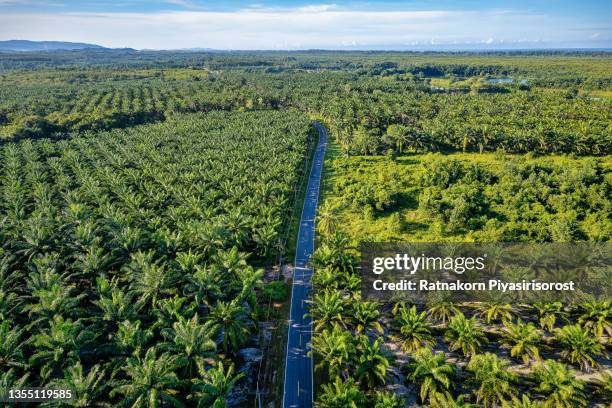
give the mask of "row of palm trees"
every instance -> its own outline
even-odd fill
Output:
[[[319,102],[313,101],[311,109],[319,113],[346,154],[363,155],[380,154],[390,149],[398,153],[447,150],[481,152],[502,149],[509,152],[569,153],[603,155],[610,151],[609,130],[607,123],[609,119],[605,102],[577,98],[569,99],[561,93],[555,94],[536,90],[476,96],[467,94],[438,94],[414,89],[406,94],[394,89],[386,89],[372,94],[368,88],[353,87],[350,92],[339,92]]]
[[[219,75],[213,75],[195,80],[191,77],[169,80],[155,76],[148,77],[142,74],[124,74],[124,78],[118,78],[116,70],[100,70],[95,80],[77,84],[72,83],[68,80],[50,84],[46,81],[53,73],[40,73],[40,78],[32,78],[33,82],[27,81],[11,86],[9,90],[0,89],[0,138],[12,139],[49,137],[58,132],[75,132],[89,130],[99,131],[132,126],[140,124],[162,121],[177,113],[208,112],[215,110],[262,110],[277,108],[282,102],[278,93],[268,92],[264,94],[254,91],[235,78],[229,79]]]
[[[361,299],[359,278],[356,271],[356,259],[350,250],[348,237],[337,231],[326,236],[313,257],[313,264],[317,267],[314,278],[315,292],[310,312],[313,317],[315,334],[312,344],[312,351],[318,363],[315,368],[328,376],[330,382],[322,388],[318,402],[321,407],[340,406],[350,399],[352,406],[403,406],[398,396],[386,405],[380,402],[381,395],[392,396],[376,391],[397,381],[396,357],[408,356],[408,363],[399,366],[409,382],[418,385],[420,401],[433,407],[462,406],[518,406],[571,407],[586,406],[586,384],[576,378],[576,373],[557,358],[587,373],[600,365],[600,359],[608,358],[607,349],[612,320],[612,304],[603,301],[586,303],[574,308],[565,307],[559,302],[515,306],[498,303],[461,304],[442,300],[431,304],[422,310],[401,300],[387,304]],[[610,379],[604,375],[599,390],[603,399]],[[529,374],[519,374],[511,365],[522,362]],[[488,350],[505,350],[514,363]],[[401,352],[392,353],[393,345],[399,347]],[[532,384],[530,392],[523,388],[527,384]],[[471,404],[466,397],[474,395]]]

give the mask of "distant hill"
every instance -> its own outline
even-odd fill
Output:
[[[7,41],[0,41],[0,51],[41,51],[64,50],[96,49],[104,49],[104,47],[94,44],[81,43],[54,41],[40,41],[18,40],[9,40]]]

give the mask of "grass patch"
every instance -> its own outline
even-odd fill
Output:
[[[293,213],[290,221],[285,248],[284,258],[284,262],[294,263],[293,262],[295,255],[296,247],[301,215],[305,197],[305,193],[308,182],[314,154],[318,141],[318,133],[313,126],[313,131],[315,135],[312,139],[307,159],[303,167],[304,171],[301,177],[301,181],[298,188],[297,197],[294,204]]]

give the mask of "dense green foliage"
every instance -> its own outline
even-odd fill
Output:
[[[244,395],[255,390],[256,374],[246,368],[244,348],[261,352],[256,336],[265,306],[286,300],[289,288],[281,280],[263,285],[263,267],[282,248],[310,140],[308,119],[317,118],[329,128],[333,141],[325,175],[325,195],[318,212],[319,247],[313,259],[315,293],[310,313],[315,319],[312,349],[317,368],[319,407],[400,408],[411,402],[433,407],[510,406],[582,407],[589,398],[602,403],[610,401],[610,380],[600,370],[610,367],[611,303],[599,302],[573,307],[556,304],[521,306],[498,304],[464,305],[441,301],[424,308],[401,303],[381,304],[361,299],[354,244],[364,241],[609,241],[611,237],[612,59],[609,52],[404,53],[392,52],[258,52],[248,53],[113,51],[90,51],[0,54],[0,387],[15,385],[71,387],[77,392],[76,406],[223,406],[245,404]]]
[[[495,55],[459,56],[400,54],[347,54],[334,57],[325,53],[316,57],[300,54],[213,55],[209,54],[159,54],[157,66],[145,62],[152,56],[145,53],[134,57],[132,68],[118,72],[112,61],[123,61],[120,53],[93,52],[92,55],[110,59],[109,63],[75,70],[9,70],[0,77],[0,134],[5,138],[37,137],[79,129],[105,129],[164,119],[175,112],[242,109],[297,108],[323,118],[346,154],[377,154],[392,150],[398,152],[435,150],[533,152],[551,153],[558,152],[603,155],[612,149],[612,117],[609,98],[589,97],[589,91],[595,89],[605,93],[610,90],[610,57],[606,54],[586,57],[553,55],[541,59]],[[12,67],[12,55],[0,55],[0,60]],[[594,77],[570,82],[567,77],[579,78],[587,72]],[[494,83],[489,80],[507,76],[511,82]],[[72,61],[88,52],[76,53]],[[542,74],[543,63],[546,67],[546,76]]]
[[[103,403],[151,406],[150,400],[176,406],[189,400],[204,407],[216,401],[223,407],[236,380],[232,367],[243,346],[252,344],[258,321],[257,290],[262,285],[263,271],[246,262],[250,252],[260,258],[276,250],[293,198],[309,138],[310,123],[303,115],[274,112],[215,114],[178,116],[164,123],[102,133],[89,133],[59,141],[39,140],[8,144],[0,148],[0,315],[0,349],[1,383],[39,386],[64,383],[77,390],[84,376],[92,383],[82,388],[83,407]]]
[[[609,158],[536,157],[495,154],[464,154],[452,155],[430,154],[407,156],[395,160],[384,157],[336,157],[326,163],[330,175],[328,183],[329,198],[322,206],[334,208],[344,230],[358,240],[386,241],[407,240],[437,241],[442,240],[567,242],[576,240],[607,241],[612,237],[611,211],[609,198],[612,190],[612,177]]]
[[[611,177],[609,156],[599,158],[562,155],[541,156],[533,154],[484,153],[424,154],[344,157],[340,146],[333,144],[327,160],[324,196],[318,215],[319,245],[313,260],[315,267],[314,326],[316,331],[313,344],[320,344],[321,338],[337,333],[326,341],[337,351],[349,349],[364,335],[384,342],[389,373],[402,372],[402,377],[388,375],[383,383],[387,386],[405,385],[410,388],[397,396],[412,404],[434,407],[567,407],[608,406],[612,398],[606,387],[606,373],[612,366],[610,358],[611,303],[602,301],[569,306],[557,302],[534,305],[491,303],[454,303],[444,299],[425,305],[411,305],[403,302],[362,300],[356,248],[360,242],[411,241],[524,241],[533,242],[610,241],[612,230],[610,214]],[[384,387],[364,383],[359,379],[360,361],[346,352],[332,370],[323,364],[333,357],[315,346],[314,351],[319,360],[318,373],[326,378],[322,384],[336,384],[339,376],[351,383],[357,407],[373,407],[375,397]],[[329,407],[330,385],[324,385],[318,406]],[[374,310],[364,326],[361,309]]]

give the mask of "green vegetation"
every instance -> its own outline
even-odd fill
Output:
[[[465,305],[441,300],[425,307],[401,303],[384,304],[361,299],[356,244],[362,241],[607,241],[611,240],[612,58],[607,52],[462,53],[328,52],[179,53],[119,50],[0,54],[0,386],[68,386],[77,392],[73,406],[243,406],[258,388],[266,403],[278,399],[279,359],[263,351],[285,352],[278,335],[289,292],[287,283],[270,278],[272,264],[292,249],[304,179],[312,136],[309,120],[316,119],[328,126],[332,140],[325,166],[324,195],[318,214],[319,247],[313,258],[315,295],[310,313],[315,318],[313,349],[320,384],[315,396],[319,407],[394,408],[414,404],[442,408],[483,406],[544,407],[582,407],[589,403],[610,403],[611,303],[597,302],[569,307],[558,302],[529,306],[492,303]],[[257,373],[255,354],[264,354],[263,373]]]
[[[401,302],[381,302],[369,330],[355,327],[352,303],[373,302],[360,299],[360,276],[350,265],[359,264],[356,249],[361,242],[466,242],[528,241],[532,242],[608,241],[612,238],[610,136],[610,101],[593,99],[552,74],[548,84],[532,79],[526,83],[492,84],[482,77],[444,73],[424,81],[434,87],[425,91],[416,84],[406,94],[379,87],[367,91],[353,83],[320,113],[334,137],[326,159],[323,197],[318,215],[319,245],[313,259],[315,290],[313,311],[322,306],[320,294],[333,288],[335,319],[328,319],[324,330],[342,330],[343,342],[351,344],[346,329],[356,338],[369,333],[372,339],[383,337],[394,367],[405,375],[387,379],[385,386],[406,386],[410,389],[397,395],[410,403],[433,407],[565,407],[606,406],[612,401],[607,387],[611,363],[609,357],[610,303],[602,301],[569,306],[558,302],[524,305],[497,303],[463,304],[440,300],[427,305],[412,305]],[[348,354],[343,376],[370,399],[384,388],[362,385],[352,367],[358,362]],[[334,382],[335,374],[320,366],[317,372]],[[315,315],[315,330],[320,330],[320,316]],[[381,322],[384,332],[373,329]],[[354,406],[373,406],[367,401]]]
[[[415,241],[433,242],[441,240],[468,241],[509,241],[564,242],[575,240],[608,241],[612,235],[612,223],[610,219],[611,162],[609,157],[599,158],[576,158],[568,156],[537,157],[500,154],[466,154],[449,155],[433,154],[402,156],[395,159],[384,157],[333,157],[327,161],[326,201],[321,205],[334,209],[337,224],[352,237],[359,241],[366,240],[375,242],[396,241]]]
[[[299,169],[306,154],[311,125],[303,115],[267,111],[256,113],[215,113],[177,116],[165,123],[103,133],[88,133],[59,141],[27,140],[0,147],[0,217],[2,228],[0,232],[0,287],[2,384],[17,385],[24,377],[27,385],[65,384],[73,385],[86,405],[127,403],[131,406],[180,406],[190,401],[200,406],[225,406],[234,386],[246,376],[234,369],[243,347],[256,345],[258,299],[267,302],[266,291],[286,297],[286,286],[275,284],[261,289],[263,272],[246,259],[265,259],[277,246],[299,176]],[[89,385],[77,387],[85,376]]]

